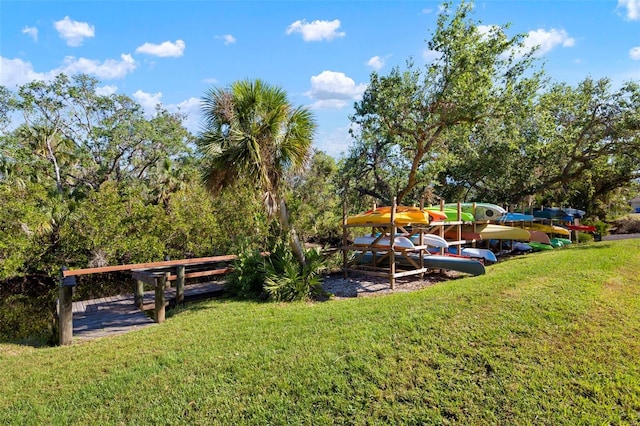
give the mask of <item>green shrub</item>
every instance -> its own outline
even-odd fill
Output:
[[[10,295],[0,302],[0,341],[5,342],[17,342],[31,344],[38,346],[51,343],[53,338],[53,320],[51,308],[46,297],[33,298],[26,295],[17,294]]]
[[[582,232],[578,233],[578,243],[583,243],[590,242],[594,241],[594,236],[589,233]]]
[[[264,288],[270,299],[276,301],[285,301],[308,300],[323,293],[321,272],[326,269],[325,261],[319,249],[310,249],[305,252],[306,263],[302,266],[295,257],[287,245],[279,241],[269,257],[265,262],[265,270],[266,274]]]
[[[225,284],[225,290],[229,296],[245,299],[253,299],[260,298],[263,293],[263,287],[265,280],[265,271],[263,255],[257,250],[244,247],[240,252],[237,259],[232,264],[233,271],[229,274]]]

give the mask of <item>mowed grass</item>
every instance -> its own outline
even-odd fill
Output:
[[[267,304],[218,301],[201,302],[174,312],[164,324],[129,334],[66,347],[37,349],[0,344],[0,424],[416,424],[515,425],[640,424],[640,239],[589,244],[516,258],[490,267],[486,276],[443,282],[421,291],[319,303]]]

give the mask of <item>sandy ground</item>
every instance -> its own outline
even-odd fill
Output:
[[[389,279],[381,277],[376,277],[364,274],[349,273],[346,279],[342,273],[336,273],[325,277],[322,286],[325,291],[332,294],[337,298],[350,298],[357,297],[374,296],[398,292],[403,292],[412,291],[431,286],[443,281],[454,279],[465,275],[452,271],[449,271],[438,274],[433,273],[425,275],[422,280],[417,276],[412,276],[404,278],[398,278],[393,289],[390,288]]]

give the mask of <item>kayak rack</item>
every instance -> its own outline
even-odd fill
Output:
[[[399,238],[416,236],[421,244],[425,234],[432,234],[443,237],[448,233],[454,233],[456,240],[447,242],[451,246],[459,246],[472,243],[475,247],[476,240],[463,240],[461,231],[462,225],[471,224],[462,220],[461,204],[457,204],[457,221],[438,221],[427,224],[412,225],[409,232],[406,225],[396,223],[396,216],[397,200],[394,196],[392,203],[388,222],[356,223],[349,224],[347,220],[347,209],[346,200],[343,206],[343,243],[341,249],[343,253],[343,271],[346,278],[350,272],[382,277],[388,277],[390,288],[395,289],[396,278],[418,275],[422,278],[424,274],[434,269],[426,266],[424,260],[424,255],[429,254],[427,245],[418,244],[408,248],[399,243]],[[371,236],[378,236],[366,244],[353,244],[348,241],[351,228],[371,228]],[[372,261],[366,263],[362,262],[369,251],[372,255]],[[440,201],[440,211],[444,212],[444,200]],[[420,210],[424,212],[424,199],[420,204]],[[440,248],[442,255],[445,249]],[[374,204],[373,211],[377,210]]]

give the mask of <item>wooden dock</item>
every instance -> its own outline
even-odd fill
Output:
[[[73,341],[77,342],[90,340],[96,338],[121,334],[151,326],[157,325],[151,316],[147,315],[144,310],[154,310],[154,303],[155,291],[143,292],[143,310],[138,309],[134,304],[134,294],[116,296],[97,299],[73,302],[72,308],[73,316]],[[219,282],[206,282],[208,283],[193,284],[185,286],[185,301],[191,301],[221,295],[223,283]],[[166,305],[171,305],[175,298],[176,288],[171,288],[165,289]]]

